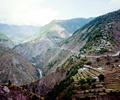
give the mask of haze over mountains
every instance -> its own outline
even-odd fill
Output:
[[[51,57],[55,56],[56,51],[58,52],[60,49],[58,44],[63,40],[71,36],[71,34],[79,28],[86,24],[87,23],[94,18],[85,19],[83,18],[76,18],[78,19],[62,20],[55,20],[46,25],[41,28],[40,32],[37,37],[37,38],[34,39],[29,42],[24,43],[19,45],[14,48],[15,51],[21,53],[19,54],[23,54],[23,56],[30,60],[32,60],[32,64],[33,63],[37,65],[39,66],[37,67],[41,67],[43,68],[47,63]],[[72,25],[72,26],[70,25],[71,23]],[[52,49],[52,50],[49,49],[53,48]]]
[[[118,11],[111,12],[96,18],[87,18],[89,19],[79,18],[67,20],[55,20],[40,28],[36,27],[28,28],[21,28],[22,32],[21,31],[22,37],[24,32],[35,32],[35,36],[29,39],[29,41],[15,45],[17,38],[21,38],[16,35],[16,39],[12,39],[11,36],[17,32],[18,28],[13,27],[16,30],[15,33],[11,33],[12,31],[8,27],[4,29],[0,28],[1,33],[0,34],[0,83],[5,84],[10,81],[17,86],[21,84],[21,88],[27,90],[27,93],[32,92],[34,96],[39,99],[34,100],[38,100],[43,96],[47,100],[70,100],[70,99],[74,100],[81,99],[85,100],[86,97],[95,99],[100,100],[104,95],[103,99],[110,98],[107,100],[111,100],[111,98],[119,98],[120,88],[120,75],[119,77],[120,71],[120,67],[119,69],[120,63],[120,10],[116,10]],[[30,35],[26,35],[25,38],[22,38],[24,40],[32,34],[30,33]],[[110,97],[110,92],[116,94]],[[32,30],[26,31],[30,28]],[[4,93],[1,95],[4,96]],[[8,86],[8,88],[12,88]],[[17,98],[17,94],[15,97]],[[26,96],[30,97],[29,95]]]
[[[57,32],[59,28],[60,32],[63,31],[65,31],[65,35],[64,33],[62,34],[62,33],[58,35],[61,35],[60,37],[64,38],[70,36],[68,35],[72,35],[73,32],[84,25],[92,19],[92,18],[87,19],[83,18],[75,18],[77,19],[65,20],[66,21],[62,20],[55,20],[50,23],[47,25],[43,26],[39,26],[25,25],[13,25],[0,23],[0,33],[3,33],[10,38],[12,38],[13,42],[18,44],[24,42],[29,41],[35,38],[39,38],[40,36],[44,34],[44,35],[49,33],[50,34],[49,32],[54,31],[56,30]],[[73,26],[70,25],[73,24]]]
[[[35,35],[40,31],[40,27],[38,26],[23,25],[16,25],[4,24],[0,23],[0,33],[3,33],[11,39],[12,39],[15,44],[18,43],[16,44],[23,42],[28,41],[33,38],[30,38],[35,36],[33,35]]]
[[[13,44],[13,40],[12,42],[11,39],[3,33],[0,33],[0,45],[5,45],[3,46],[12,48],[14,43]]]
[[[37,60],[40,64],[41,59],[36,60],[35,62],[30,62],[34,59],[31,58],[41,55],[41,58],[45,57],[45,55],[48,49],[52,47],[57,47],[57,43],[68,37],[77,29],[85,24],[91,20],[92,20],[92,18],[88,19],[79,18],[81,19],[74,19],[62,21],[53,21],[47,25],[46,25],[42,28],[41,26],[41,29],[37,27],[29,26],[17,26],[13,25],[1,24],[0,31],[1,32],[0,35],[1,51],[0,49],[1,55],[1,60],[0,62],[3,63],[4,61],[5,65],[1,63],[1,68],[3,68],[3,66],[6,70],[8,66],[10,67],[9,72],[11,72],[11,74],[10,75],[6,72],[2,75],[0,76],[4,76],[7,77],[3,79],[3,80],[1,78],[1,82],[5,81],[6,83],[9,79],[9,77],[7,76],[11,76],[11,79],[12,83],[19,84],[21,84],[25,82],[29,82],[30,78],[25,81],[26,77],[33,77],[35,78],[31,78],[31,81],[37,79],[37,77],[41,77],[41,74],[40,69],[43,69],[39,66],[43,64],[42,63],[34,68],[33,65],[37,65]],[[27,69],[30,69],[29,67],[33,68],[35,71],[34,70],[34,75],[32,76],[30,71],[27,71]],[[20,73],[22,74],[20,75],[20,74],[15,75],[14,72],[14,71]],[[72,22],[74,25],[73,29],[70,28],[72,28],[70,25]],[[24,42],[26,38],[30,41],[25,43]],[[34,34],[34,36],[29,38],[27,37],[29,36]],[[15,46],[16,44],[17,43],[22,43],[19,45]],[[40,33],[38,34],[37,35],[38,29]],[[46,61],[46,57],[43,61],[45,62]],[[17,61],[13,61],[14,58]],[[20,39],[24,41],[19,41]],[[19,65],[20,69],[16,67],[18,67]],[[11,37],[15,37],[16,38],[11,38]],[[23,56],[23,61],[21,61],[22,59]],[[21,81],[19,80],[16,79],[21,79]],[[22,75],[25,76],[25,77],[21,77],[23,76]],[[13,50],[10,50],[12,49],[13,47]],[[23,69],[24,71],[24,72],[22,71]],[[66,37],[61,37],[64,36]],[[11,49],[9,49],[10,47]],[[26,69],[24,69],[25,67]],[[27,34],[28,32],[28,35]],[[20,54],[17,54],[18,53]],[[19,77],[21,78],[18,78]]]

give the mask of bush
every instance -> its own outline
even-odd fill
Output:
[[[91,77],[87,77],[89,78],[86,78],[87,83],[90,85],[91,85],[91,84],[96,82],[96,79]]]
[[[100,82],[104,82],[104,78],[105,78],[103,74],[100,74],[98,77]]]
[[[87,61],[86,64],[87,65],[91,65],[93,63],[91,61]]]
[[[109,51],[108,50],[107,48],[106,48],[101,48],[100,53],[102,54]]]
[[[81,78],[80,80],[80,84],[83,85],[87,83],[86,79],[85,78]]]
[[[96,58],[96,61],[99,62],[100,60],[100,58]]]
[[[90,61],[85,57],[80,59],[80,64],[82,65],[86,64],[87,65],[91,65],[93,63]]]

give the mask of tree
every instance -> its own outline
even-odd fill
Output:
[[[9,79],[8,82],[8,86],[11,86],[12,83]]]
[[[118,56],[120,59],[120,52]]]
[[[85,78],[81,78],[80,81],[81,86],[82,85],[86,84],[86,79]]]
[[[88,77],[87,76],[86,81],[90,86],[91,84],[96,82],[96,79],[91,77]]]
[[[100,82],[104,82],[104,78],[105,78],[103,74],[100,74],[98,77]]]

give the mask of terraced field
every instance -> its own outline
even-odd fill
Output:
[[[98,75],[103,74],[103,70],[100,68],[93,68],[90,66],[84,66],[84,68],[81,68],[79,69],[77,74],[73,76],[72,77],[75,82],[79,81],[80,79],[90,77],[97,78],[97,76],[100,76]]]

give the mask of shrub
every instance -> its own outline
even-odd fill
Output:
[[[107,62],[106,65],[110,65],[110,62]]]
[[[91,85],[91,84],[96,82],[96,79],[91,77],[87,77],[89,78],[86,78],[87,83],[90,85]]]
[[[107,48],[106,48],[101,48],[100,53],[102,54],[109,51],[108,50]]]
[[[81,78],[80,81],[81,86],[82,85],[86,84],[86,82],[87,82],[85,78]]]
[[[87,65],[91,65],[93,63],[91,61],[87,61],[86,64]]]
[[[99,62],[100,60],[100,58],[96,58],[96,61]]]
[[[104,78],[105,78],[103,74],[100,74],[98,77],[100,82],[104,82]]]

